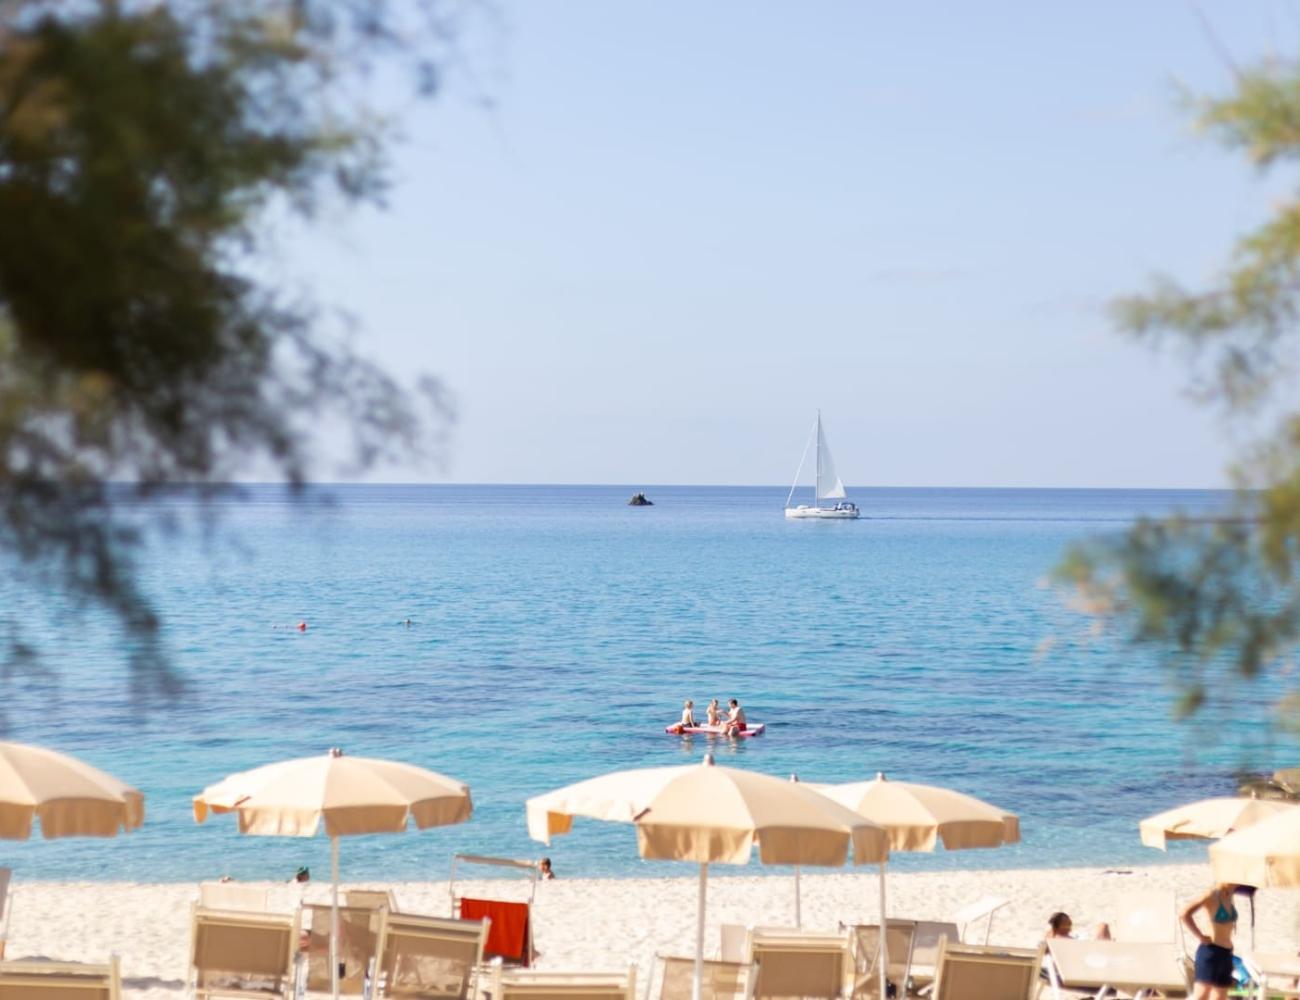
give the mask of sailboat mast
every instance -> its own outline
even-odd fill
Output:
[[[814,507],[820,507],[820,503],[819,488],[821,480],[821,459],[822,455],[821,434],[820,409],[818,409],[816,419],[816,469],[814,483]]]

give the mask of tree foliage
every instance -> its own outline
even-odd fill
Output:
[[[353,469],[420,448],[430,422],[446,416],[432,380],[406,390],[327,328],[315,303],[267,278],[269,215],[311,217],[324,202],[376,201],[383,192],[386,125],[366,97],[378,69],[400,63],[417,91],[430,93],[462,12],[398,0],[0,0],[0,549],[111,609],[125,630],[139,691],[173,690],[177,682],[157,641],[157,620],[137,581],[135,560],[149,523],[131,514],[138,501],[179,485],[206,495],[232,490],[229,481],[248,468],[270,469],[294,485],[305,481],[313,462],[309,427],[330,418],[350,428]]]
[[[1211,696],[1214,676],[1258,677],[1267,672],[1283,683],[1300,639],[1300,411],[1294,406],[1294,362],[1300,312],[1300,189],[1277,203],[1268,219],[1237,241],[1217,278],[1204,287],[1190,287],[1170,277],[1157,277],[1146,292],[1117,299],[1112,308],[1119,328],[1142,343],[1182,350],[1190,363],[1195,394],[1208,405],[1220,406],[1227,420],[1267,418],[1274,430],[1242,455],[1232,471],[1236,497],[1221,517],[1200,520],[1183,515],[1140,521],[1122,537],[1075,548],[1060,570],[1084,610],[1128,623],[1134,639],[1165,650],[1182,686],[1182,711],[1191,714]],[[1190,101],[1194,121],[1208,135],[1243,155],[1261,171],[1286,171],[1300,159],[1300,61],[1273,60],[1237,73],[1234,88],[1226,95]],[[1300,721],[1300,703],[1293,687],[1277,704],[1282,722]]]

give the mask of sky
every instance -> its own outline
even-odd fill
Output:
[[[1071,2],[859,2],[495,0],[467,34],[441,93],[430,103],[405,102],[388,206],[318,223],[286,249],[293,270],[359,321],[358,347],[402,375],[437,374],[458,402],[445,467],[398,465],[380,471],[382,480],[476,483],[790,484],[818,407],[842,478],[852,486],[1217,487],[1240,435],[1188,397],[1185,360],[1136,345],[1116,332],[1104,307],[1160,271],[1197,283],[1215,275],[1235,238],[1264,217],[1281,184],[1194,133],[1178,102],[1179,86],[1216,94],[1231,87],[1231,65],[1298,48],[1300,3],[1161,0]]]

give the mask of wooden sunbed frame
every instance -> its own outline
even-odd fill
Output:
[[[379,963],[375,973],[375,981],[382,984],[382,995],[386,997],[472,996],[479,977],[484,947],[491,920],[471,921],[392,912],[386,917]],[[465,970],[458,993],[435,993],[425,985],[418,982],[408,985],[402,982],[404,965],[408,973],[415,961],[423,955],[438,954],[440,948],[442,953],[441,957],[462,960]],[[409,949],[402,946],[403,942],[420,945]]]
[[[850,995],[855,1000],[879,997],[879,924],[841,925],[848,935],[853,978]],[[897,996],[902,996],[906,990],[916,934],[916,920],[890,919],[886,923],[887,929],[886,980],[895,987]]]
[[[944,938],[940,940],[932,1000],[1034,1000],[1043,985],[1038,971],[1042,968],[1043,944],[1035,950],[959,944]],[[999,982],[996,986],[988,981],[990,976],[998,977]]]
[[[340,974],[340,994],[361,995],[365,993],[367,980],[372,981],[384,946],[388,912],[386,907],[375,908],[350,905],[339,907],[340,940],[337,955],[342,970]],[[310,923],[303,921],[303,930],[307,937],[307,947],[300,979],[306,991],[330,992],[332,988],[329,961],[329,937],[333,906],[329,904],[303,904],[301,914],[311,916]],[[323,953],[323,974],[313,975],[314,965],[320,965]],[[318,919],[323,921],[323,939],[317,924]]]
[[[1060,997],[1062,988],[1094,990],[1099,999],[1114,991],[1132,992],[1139,998],[1157,990],[1190,990],[1186,966],[1169,942],[1129,942],[1098,940],[1051,939],[1045,944],[1051,960],[1046,966],[1055,996]]]
[[[636,1000],[636,965],[630,965],[625,973],[586,973],[540,972],[514,969],[506,971],[500,961],[493,961],[490,991],[491,1000]]]
[[[299,945],[299,915],[208,909],[195,904],[192,910],[189,978],[193,986],[195,1000],[205,1000],[209,997],[242,997],[253,998],[288,997],[294,983],[294,961]],[[265,987],[219,986],[221,979],[241,979],[247,983],[263,979]],[[214,978],[208,985],[204,978],[209,976]]]
[[[701,996],[702,1000],[751,1000],[757,979],[757,969],[754,964],[720,959],[705,959],[702,964],[705,975]],[[693,956],[678,956],[655,953],[655,961],[662,969],[658,996],[659,1000],[691,1000],[695,960]],[[685,991],[678,989],[672,984],[685,978]],[[652,973],[647,985],[648,994],[654,978]]]
[[[770,931],[756,930],[749,935],[746,958],[749,963],[757,965],[753,995],[757,1000],[769,996],[796,996],[832,1000],[841,996],[852,974],[848,935],[828,932]]]
[[[47,995],[68,998],[75,996],[87,1000],[121,1000],[121,983],[118,957],[113,956],[107,964],[87,964],[56,962],[32,959],[0,962],[0,998],[18,1000],[40,1000]]]

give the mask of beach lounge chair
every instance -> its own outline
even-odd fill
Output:
[[[205,882],[200,884],[199,904],[202,908],[250,912],[266,912],[269,908],[268,900],[269,892],[268,888],[230,882]]]
[[[1183,993],[1189,989],[1186,964],[1166,943],[1141,943],[1095,940],[1051,939],[1046,944],[1051,960],[1046,967],[1056,997],[1061,997],[1061,988],[1092,991],[1099,1000],[1120,991],[1143,997],[1155,991]]]
[[[0,868],[0,960],[3,959],[8,935],[10,904],[10,885],[13,871],[9,868]]]
[[[287,997],[292,987],[295,955],[299,944],[299,921],[297,915],[229,911],[204,908],[196,905],[192,914],[192,940],[190,974],[195,1000],[205,1000],[209,997],[235,997],[250,998]]]
[[[373,909],[386,908],[390,913],[399,911],[394,893],[390,890],[346,890],[344,894],[346,906]]]
[[[1119,942],[1176,945],[1179,940],[1180,927],[1174,893],[1168,890],[1143,890],[1128,893],[1122,898],[1115,922],[1111,927],[1112,939]]]
[[[880,932],[877,923],[848,926],[850,954],[853,968],[853,980],[851,994],[853,1000],[879,1000],[879,951]],[[915,920],[887,920],[886,979],[895,991],[893,995],[902,996],[907,986],[916,927]]]
[[[1293,998],[1300,997],[1300,955],[1296,952],[1260,952],[1253,951],[1240,954],[1242,959],[1258,987],[1258,997],[1262,1000],[1273,1000],[1278,997]]]
[[[373,970],[378,961],[385,930],[386,908],[372,908],[342,905],[339,909],[339,939],[337,957],[340,967],[340,994],[362,995],[373,976]],[[304,983],[308,991],[328,992],[332,990],[332,980],[329,962],[332,909],[329,904],[304,904],[302,910],[306,942]]]
[[[777,998],[823,998],[830,1000],[843,996],[847,980],[851,979],[847,934],[838,933],[759,930],[750,933],[747,961],[757,967],[753,992],[754,1000],[773,1000]]]
[[[419,1000],[466,1000],[472,993],[491,921],[470,921],[394,913],[386,916],[378,976],[383,996]]]
[[[955,944],[961,942],[959,929],[954,922],[918,920],[915,924],[909,974],[915,987],[934,981],[937,968],[940,943],[945,940]]]
[[[751,1000],[755,983],[755,966],[746,963],[720,960],[704,960],[701,1000]],[[669,956],[656,954],[655,958],[661,969],[660,986],[657,996],[659,1000],[693,1000],[694,958],[689,956]],[[648,987],[647,997],[652,995]]]
[[[491,982],[488,992],[491,1000],[636,1000],[636,967],[631,965],[625,973],[585,973],[537,972],[526,970],[504,970],[501,961],[494,961]]]
[[[745,963],[748,944],[749,930],[744,924],[721,924],[720,929],[720,942],[719,959],[726,962]]]
[[[1008,900],[1002,897],[988,895],[981,898],[953,914],[953,920],[958,925],[959,938],[963,942],[973,944],[988,944],[993,918],[997,911],[1008,904]],[[972,940],[978,932],[978,925],[980,920],[984,920],[982,941]]]
[[[106,964],[63,963],[44,960],[25,960],[0,962],[0,1000],[121,1000],[121,984],[118,959],[114,957]]]
[[[945,938],[939,945],[933,996],[934,1000],[1034,1000],[1043,984],[1038,974],[1042,964],[1043,946],[1033,949],[1016,949],[991,946],[966,945],[952,942]]]

